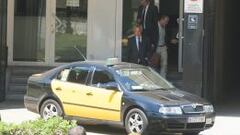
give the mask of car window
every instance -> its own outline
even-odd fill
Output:
[[[57,79],[63,81],[67,81],[68,76],[70,71],[70,69],[65,69],[63,70],[58,74]]]
[[[107,71],[103,70],[95,70],[92,81],[92,86],[98,87],[101,88],[106,88],[106,86],[112,83],[116,83],[115,82],[113,75]]]
[[[89,73],[89,68],[85,67],[77,67],[75,68],[74,68],[70,70],[67,78],[67,82],[77,83],[81,84],[85,84]]]

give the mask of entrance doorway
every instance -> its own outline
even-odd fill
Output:
[[[159,0],[159,11],[160,15],[165,15],[169,16],[170,20],[166,30],[167,36],[166,34],[166,39],[168,46],[168,66],[169,72],[183,72],[183,17],[184,19],[183,9],[184,3],[183,5],[183,0]]]
[[[166,30],[167,35],[166,35],[168,47],[168,72],[167,79],[168,79],[173,82],[176,86],[181,87],[182,87],[182,83],[183,61],[183,20],[184,16],[183,10],[184,4],[184,0],[152,0],[151,2],[158,7],[160,15],[166,15],[170,17],[170,22]],[[128,61],[127,56],[128,56],[127,51],[128,48],[127,43],[127,39],[132,36],[133,32],[132,31],[133,26],[136,24],[136,20],[138,12],[138,9],[140,5],[140,1],[138,0],[123,0],[123,22],[122,39],[123,37],[122,44],[122,60],[124,61]]]

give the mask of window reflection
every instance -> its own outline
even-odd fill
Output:
[[[43,62],[45,59],[45,44],[46,16],[46,0],[39,0],[35,1],[31,0],[15,0],[14,22],[14,37],[13,56],[13,60],[16,61],[26,61]]]
[[[87,38],[87,0],[57,0],[56,19],[56,25],[55,46],[55,61],[58,62],[66,62],[81,61],[85,59],[80,55],[82,55],[86,56]],[[78,54],[81,53],[83,54]]]

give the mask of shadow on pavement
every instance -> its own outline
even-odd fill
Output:
[[[83,126],[90,135],[92,134],[90,133],[94,134],[98,134],[111,135],[127,135],[124,128],[120,128],[104,125],[87,125]],[[180,134],[153,134],[156,135],[182,135]]]
[[[23,100],[6,100],[8,101],[0,102],[0,110],[14,109],[18,109],[25,108]]]
[[[99,134],[110,135],[114,135],[112,134],[117,135],[126,135],[126,133],[124,129],[110,126],[104,125],[84,125],[84,127],[87,131],[87,132]]]
[[[236,95],[234,96],[229,96],[232,97],[224,100],[221,101],[223,102],[218,103],[215,108],[216,108],[217,116],[235,117],[240,117],[240,100]]]

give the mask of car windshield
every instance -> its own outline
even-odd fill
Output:
[[[153,69],[149,68],[134,68],[136,69],[128,68],[123,68],[125,69],[121,69],[117,70],[117,72],[120,76],[120,80],[121,82],[128,90],[133,91],[144,91],[161,90],[165,90],[174,89],[174,86],[169,83],[164,79],[156,72]]]

